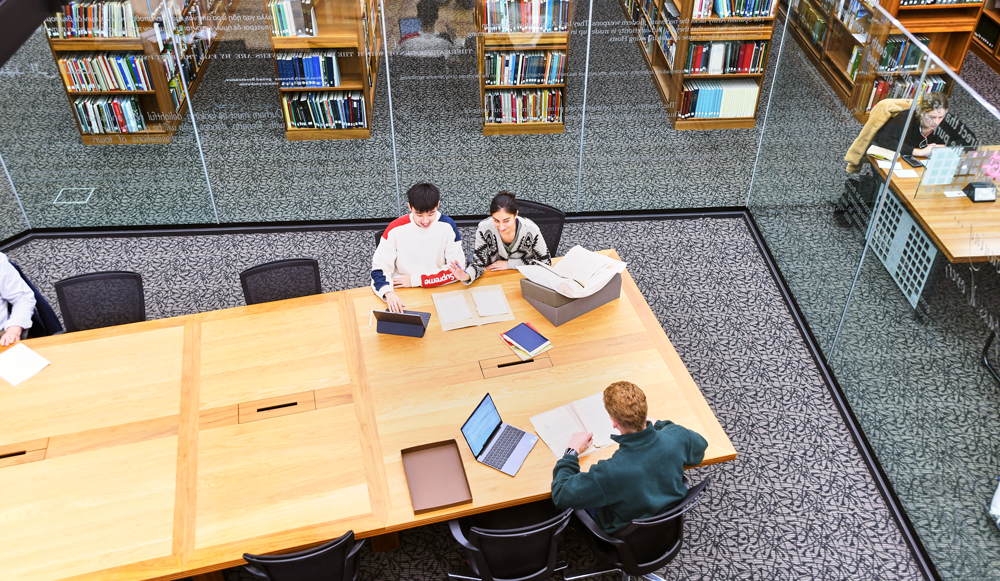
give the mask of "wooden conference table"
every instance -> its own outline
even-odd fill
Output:
[[[991,257],[1000,254],[1000,203],[974,203],[966,196],[952,198],[944,197],[915,197],[924,168],[912,166],[900,158],[898,167],[916,170],[918,176],[914,178],[903,178],[893,175],[889,185],[934,243],[950,262],[987,262]],[[872,166],[884,181],[887,177],[887,169],[878,167],[877,159],[868,156]]]
[[[443,332],[434,317],[423,340],[378,334],[369,325],[370,311],[382,304],[367,288],[25,341],[53,364],[16,387],[0,381],[0,558],[6,578],[22,580],[79,579],[173,579],[241,564],[241,554],[285,551],[328,540],[353,529],[360,538],[549,497],[554,454],[540,441],[514,479],[474,461],[459,428],[486,391],[492,394],[505,421],[530,431],[530,416],[597,392],[615,380],[630,379],[645,389],[653,417],[672,420],[704,435],[709,442],[705,465],[734,459],[736,452],[627,271],[624,275],[621,298],[555,329],[520,297],[518,272],[488,273],[485,283],[502,285],[517,321]],[[474,499],[473,504],[413,515],[399,450],[445,439],[458,440]],[[556,348],[510,374],[485,379],[495,365],[517,360],[496,335],[526,319],[538,327]],[[410,309],[434,312],[430,293],[448,289],[405,289],[399,293]],[[582,459],[585,466],[612,454],[614,446]]]

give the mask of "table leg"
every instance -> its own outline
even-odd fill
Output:
[[[371,537],[372,551],[378,553],[393,550],[400,548],[400,543],[397,531],[385,534]]]

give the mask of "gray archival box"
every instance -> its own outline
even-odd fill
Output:
[[[555,326],[559,326],[620,297],[622,279],[620,274],[616,274],[600,291],[588,297],[577,299],[569,298],[553,290],[524,279],[520,280],[522,297]]]

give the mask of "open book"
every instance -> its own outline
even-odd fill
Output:
[[[557,458],[562,458],[572,435],[577,432],[593,432],[593,444],[579,456],[583,456],[614,443],[610,436],[619,434],[618,430],[614,429],[603,403],[603,393],[598,393],[529,418],[536,433],[546,444]]]
[[[518,266],[518,270],[532,282],[552,289],[570,298],[584,298],[601,290],[615,275],[623,272],[626,266],[624,262],[587,250],[579,246],[574,246],[554,267],[538,264]]]

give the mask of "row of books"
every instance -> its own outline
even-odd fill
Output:
[[[485,0],[484,21],[484,33],[554,32],[568,30],[570,0]]]
[[[902,77],[892,80],[876,80],[874,84],[867,109],[869,111],[879,102],[884,99],[913,99],[919,93],[942,91],[946,89],[946,80],[939,76],[935,75],[926,77],[922,83],[918,77]]]
[[[667,61],[668,66],[672,69],[674,64],[676,51],[677,37],[676,28],[666,21],[660,21],[658,25],[658,41],[661,49]]]
[[[83,133],[92,134],[121,133],[133,133],[145,130],[145,125],[142,111],[135,96],[98,96],[93,97],[79,97],[74,100],[74,108]]]
[[[769,40],[737,40],[730,41],[690,42],[688,50],[688,57],[684,72],[688,74],[728,74],[761,73],[764,68],[769,45]]]
[[[962,0],[900,0],[900,6],[924,5],[935,4],[941,5],[945,4],[950,5],[958,4],[965,5],[978,5],[983,3],[982,0],[975,0],[970,2]]]
[[[267,6],[271,22],[271,36],[316,36],[318,27],[315,12],[314,0],[269,0]]]
[[[152,83],[145,56],[141,54],[122,52],[88,52],[86,53],[70,53],[57,61],[59,67],[67,81],[67,88],[72,91],[145,91],[154,89]]]
[[[913,71],[919,69],[926,58],[922,50],[904,35],[900,34],[891,34],[887,39],[882,57],[877,70],[883,72]],[[914,37],[926,46],[929,41],[928,37],[922,34],[918,34]]]
[[[984,17],[980,21],[975,32],[975,37],[992,50],[995,50],[1000,39],[1000,28],[989,19]]]
[[[130,0],[110,0],[106,1],[96,0],[80,0],[61,6],[61,11],[56,14],[54,19],[46,22],[46,32],[50,38],[100,38],[139,37],[139,31]]]
[[[335,87],[341,85],[341,75],[337,55],[337,50],[333,49],[318,50],[295,52],[279,52],[275,54],[279,83],[284,88],[325,87]]]
[[[811,38],[812,44],[821,45],[825,42],[828,30],[829,20],[826,15],[822,14],[816,10],[810,2],[803,1],[799,3],[797,15],[799,23],[805,31]]]
[[[774,0],[695,0],[693,18],[705,19],[712,16],[713,8],[718,17],[725,18],[741,17],[746,18],[756,18],[773,16],[772,11],[775,5]]]
[[[869,27],[872,13],[871,7],[862,0],[839,0],[835,9],[836,15],[840,22],[853,34],[866,34]]]
[[[286,124],[289,128],[310,129],[346,129],[367,127],[364,98],[362,91],[318,91],[316,92],[302,92],[282,95],[282,106]]]
[[[486,123],[499,123],[510,124],[540,122],[545,123],[561,123],[563,119],[563,92],[559,89],[544,89],[522,90],[496,90],[487,92],[484,101]]]
[[[505,52],[486,52],[484,59],[485,85],[558,84],[564,82],[564,78],[566,59],[565,53],[551,51],[547,52],[541,51]]]
[[[755,111],[759,87],[753,79],[736,79],[732,80],[685,80],[678,115],[682,119],[691,118],[700,119],[752,117]]]
[[[853,82],[856,78],[856,76],[861,64],[864,51],[864,46],[856,45],[853,49],[847,68],[845,72]]]

